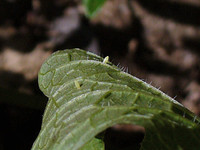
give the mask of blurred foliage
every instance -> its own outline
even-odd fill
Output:
[[[86,11],[86,15],[91,18],[92,17],[94,17],[98,12],[106,1],[107,0],[83,0],[83,4],[85,7]]]

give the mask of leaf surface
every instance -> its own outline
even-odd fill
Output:
[[[141,150],[176,150],[199,149],[200,145],[200,129],[199,125],[200,119],[176,101],[157,89],[138,79],[122,71],[110,62],[94,54],[78,49],[73,49],[69,50],[59,51],[51,55],[42,66],[39,75],[39,85],[41,90],[49,99],[43,118],[41,130],[31,150],[75,150],[79,149],[86,150],[105,150],[104,146],[103,139],[96,137],[99,133],[116,124],[133,124],[145,127],[146,134],[141,146]]]

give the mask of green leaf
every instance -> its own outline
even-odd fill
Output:
[[[89,17],[94,17],[101,8],[105,2],[107,0],[83,0],[83,4],[85,7],[86,11],[86,15]]]
[[[94,150],[104,150],[104,144],[102,140],[103,139],[99,139],[95,138],[93,139],[84,145],[81,149],[82,150],[88,150],[92,148]]]
[[[123,71],[108,61],[108,57],[102,58],[94,54],[78,49],[59,51],[51,55],[42,66],[39,75],[39,85],[41,90],[49,99],[43,118],[41,130],[31,150],[78,150],[76,149],[100,150],[104,150],[104,144],[102,138],[97,138],[97,135],[108,128],[116,124],[133,124],[145,127],[145,137],[141,146],[141,150],[198,150],[200,146],[200,127],[199,125],[200,119],[176,101],[157,89]]]

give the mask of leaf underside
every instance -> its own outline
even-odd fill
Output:
[[[195,150],[200,148],[200,129],[199,125],[200,119],[176,101],[155,88],[140,80],[122,71],[110,62],[103,63],[103,58],[89,52],[78,49],[71,49],[69,50],[59,51],[51,55],[42,66],[39,75],[39,86],[42,91],[49,99],[43,118],[41,130],[36,140],[33,145],[32,150],[75,150],[79,149],[84,150],[104,150],[104,144],[102,139],[95,136],[115,124],[133,124],[145,127],[145,137],[141,145],[141,150]]]

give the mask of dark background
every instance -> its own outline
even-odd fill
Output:
[[[37,82],[37,74],[41,65],[48,56],[54,51],[72,48],[79,48],[91,51],[104,57],[109,55],[112,62],[128,68],[131,74],[160,89],[180,102],[198,116],[200,112],[200,0],[108,0],[98,15],[92,19],[88,19],[84,14],[84,8],[79,0],[0,0],[0,116],[1,120],[0,127],[0,150],[5,150],[16,149],[23,150],[30,149],[39,132],[44,108],[47,100],[43,94],[39,90]],[[105,137],[107,149],[138,149],[143,136],[144,129],[133,126],[116,126],[109,129]]]

